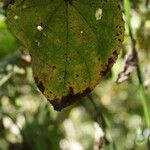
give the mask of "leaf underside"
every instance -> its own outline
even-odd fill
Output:
[[[117,58],[124,34],[124,24],[120,7],[118,0],[42,0],[16,0],[9,5],[7,16],[7,25],[10,30],[29,51],[32,57],[32,64],[33,74],[38,87],[41,91],[52,104],[55,110],[60,110],[89,93],[90,93],[101,80],[105,73],[110,69]]]

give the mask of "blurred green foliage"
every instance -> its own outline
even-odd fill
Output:
[[[16,40],[7,29],[7,28],[4,22],[5,18],[4,16],[0,14],[0,59],[4,58],[4,57],[12,52],[17,48],[17,44]]]
[[[0,19],[0,150],[62,150],[93,150],[99,143],[97,143],[95,137],[101,131],[96,125],[96,123],[100,123],[103,127],[103,131],[105,132],[105,143],[102,148],[105,150],[144,150],[149,149],[146,140],[150,134],[150,130],[146,125],[142,107],[140,99],[138,78],[135,70],[126,82],[119,84],[115,82],[119,73],[123,70],[125,55],[131,47],[131,44],[129,39],[128,30],[126,30],[126,36],[122,48],[122,50],[117,62],[107,76],[95,89],[91,94],[72,106],[67,108],[61,112],[55,112],[44,97],[37,89],[32,76],[32,71],[30,65],[30,57],[25,49],[20,46],[6,28],[4,15],[0,14]],[[149,53],[150,49],[150,26],[149,7],[145,5],[145,1],[137,1],[132,1],[132,18],[131,22],[138,52],[140,64],[144,81],[145,92],[149,100],[150,98],[150,57]],[[3,6],[2,2],[0,2],[1,10]],[[150,100],[147,105],[150,109]]]

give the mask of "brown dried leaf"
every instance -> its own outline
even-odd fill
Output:
[[[132,72],[136,69],[138,61],[137,55],[132,49],[130,50],[129,50],[125,58],[125,65],[123,71],[120,73],[119,74],[116,82],[119,83],[121,83],[127,80],[128,80],[129,77]]]

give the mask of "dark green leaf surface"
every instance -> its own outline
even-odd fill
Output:
[[[9,28],[27,49],[28,48],[32,57],[32,65],[34,78],[40,90],[51,102],[56,110],[60,110],[64,107],[69,105],[95,88],[96,85],[100,82],[102,78],[115,61],[119,52],[120,45],[123,40],[124,28],[124,24],[118,0],[42,0],[15,0],[15,2],[11,3],[8,10],[7,19],[7,23]]]

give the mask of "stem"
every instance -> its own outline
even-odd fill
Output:
[[[131,22],[130,7],[131,9],[130,5],[130,1],[128,0],[124,0],[125,15],[126,15],[127,22],[129,33],[129,35],[131,40],[132,46],[132,50],[133,56],[134,54],[137,58],[137,68],[136,68],[138,80],[139,80],[140,90],[141,100],[143,109],[146,122],[148,128],[149,127],[150,129],[150,116],[148,108],[148,99],[145,93],[144,85],[143,82],[141,69],[139,64],[139,60],[137,51],[135,39],[134,39],[132,31]]]
[[[95,102],[93,98],[89,93],[87,96],[93,106],[94,110],[95,110],[95,114],[94,118],[96,122],[98,122],[99,125],[103,130],[105,125],[104,124],[104,122],[105,124],[103,116],[99,110],[99,108]]]
[[[150,128],[150,116],[148,108],[148,104],[147,101],[148,101],[147,97],[145,93],[145,89],[144,88],[142,79],[141,75],[141,71],[139,65],[137,67],[137,74],[140,86],[140,92],[141,100],[143,108],[145,118],[146,122],[148,128]]]
[[[95,118],[98,123],[103,130],[105,125],[106,128],[106,125],[108,129],[109,129],[113,128],[111,126],[111,124],[109,120],[106,115],[102,114],[100,111],[100,105],[97,104],[93,98],[92,95],[88,94],[87,96],[93,106],[94,110],[95,110],[96,114]],[[113,138],[110,134],[110,141],[112,148],[112,150],[117,150],[117,146],[114,140],[113,139]]]

